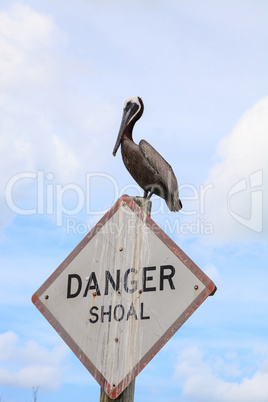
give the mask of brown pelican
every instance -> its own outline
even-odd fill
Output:
[[[178,211],[182,208],[182,204],[179,198],[177,180],[171,166],[166,161],[147,141],[143,140],[137,145],[133,140],[132,135],[133,127],[143,114],[144,109],[143,100],[139,97],[131,97],[125,100],[122,120],[117,140],[113,152],[114,157],[121,143],[121,148],[122,158],[126,168],[134,179],[144,191],[144,198],[150,199],[153,193],[164,198],[170,211]]]

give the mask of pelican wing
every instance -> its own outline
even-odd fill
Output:
[[[172,168],[166,160],[145,140],[140,140],[139,147],[151,166],[154,168],[159,175],[163,183],[166,187],[169,194],[176,198],[178,197],[178,187],[177,180]]]

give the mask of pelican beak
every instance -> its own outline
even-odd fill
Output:
[[[138,104],[129,102],[123,110],[123,114],[121,123],[118,135],[113,151],[113,156],[116,156],[116,154],[121,143],[123,135],[128,125],[133,117],[136,113],[138,108]]]
[[[125,108],[123,114],[123,115],[119,131],[118,135],[113,151],[113,156],[116,156],[116,154],[121,143],[124,132],[127,125],[127,121],[126,117]]]

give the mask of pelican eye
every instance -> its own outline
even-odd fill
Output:
[[[126,113],[127,112],[131,111],[131,115],[137,114],[136,113],[139,109],[139,105],[136,103],[132,103],[131,101],[127,103],[125,109]]]

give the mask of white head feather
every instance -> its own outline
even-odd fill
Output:
[[[126,106],[129,102],[134,103],[138,105],[138,109],[137,111],[132,117],[129,121],[130,122],[137,114],[140,110],[141,109],[141,105],[139,100],[137,96],[132,96],[134,97],[130,97],[126,99],[124,105],[124,110]]]

